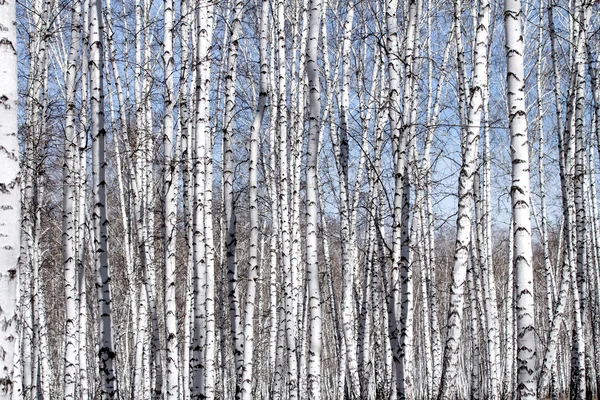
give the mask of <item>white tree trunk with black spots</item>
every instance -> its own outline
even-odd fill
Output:
[[[462,166],[459,178],[457,230],[455,251],[447,326],[447,332],[444,356],[442,378],[439,396],[440,400],[453,398],[456,394],[459,370],[459,356],[462,331],[462,323],[465,300],[464,295],[471,238],[473,203],[473,193],[474,177],[477,171],[477,157],[483,109],[483,98],[487,90],[487,49],[489,45],[489,37],[490,5],[488,1],[482,0],[478,17],[475,43],[474,66],[468,109],[466,133],[462,141]],[[456,24],[460,24],[460,2],[455,5]],[[457,35],[462,34],[457,29]]]
[[[256,288],[259,277],[258,253],[259,237],[258,168],[260,134],[268,93],[268,77],[269,70],[267,48],[269,36],[268,22],[269,14],[269,9],[267,1],[263,0],[261,7],[260,30],[260,78],[258,103],[251,128],[250,147],[249,185],[250,219],[250,244],[248,274],[248,283],[246,297],[244,324],[243,369],[241,379],[241,399],[250,400],[252,393],[252,384],[254,360],[254,331],[255,327],[254,320],[256,305]]]
[[[244,334],[241,319],[240,291],[238,279],[238,269],[236,255],[237,238],[236,233],[236,214],[234,200],[234,190],[233,183],[234,177],[233,144],[234,117],[236,97],[236,91],[237,63],[239,47],[239,41],[244,5],[242,1],[236,0],[233,6],[233,20],[231,24],[226,68],[225,89],[225,104],[223,134],[223,182],[225,215],[227,232],[225,239],[226,250],[229,311],[236,377],[236,398],[240,398],[244,363]]]
[[[530,213],[529,154],[525,100],[524,47],[521,20],[522,12],[520,0],[504,0],[504,16],[506,41],[508,113],[511,142],[512,176],[512,185],[511,189],[514,232],[514,250],[515,300],[517,327],[517,396],[522,399],[535,399],[537,395],[535,329],[534,321],[535,307],[534,300]]]
[[[98,353],[101,388],[100,393],[102,399],[114,399],[117,395],[117,381],[115,367],[115,353],[113,348],[111,304],[110,277],[108,258],[108,225],[106,205],[106,163],[105,154],[106,132],[104,126],[104,72],[103,37],[104,31],[102,17],[102,0],[91,0],[90,5],[89,30],[90,35],[89,44],[90,58],[89,63],[90,85],[92,155],[93,187],[94,208],[93,213],[94,235],[93,243],[97,276],[99,324],[100,343]]]
[[[165,112],[163,130],[163,147],[164,152],[163,179],[164,184],[163,191],[163,228],[165,277],[164,284],[165,288],[164,299],[166,351],[166,364],[165,372],[166,376],[165,399],[174,400],[178,399],[179,388],[178,377],[179,361],[177,333],[176,296],[175,288],[176,276],[175,231],[177,219],[177,193],[176,186],[177,182],[175,148],[177,148],[177,139],[174,135],[173,109],[175,101],[173,82],[174,56],[173,51],[173,12],[174,7],[173,0],[164,0],[164,24],[163,59],[166,82],[164,96]]]
[[[17,81],[17,35],[15,1],[8,0],[0,3],[0,24],[3,28],[0,32],[0,94],[0,168],[2,172],[0,179],[0,258],[3,260],[0,267],[0,310],[0,351],[3,355],[0,359],[0,399],[11,399],[13,386],[13,358],[16,333],[16,311],[18,263],[20,251],[21,207],[19,149],[17,133],[17,106],[18,102]]]
[[[77,255],[79,251],[78,247],[76,222],[78,215],[79,201],[77,197],[78,177],[81,171],[77,169],[79,158],[79,142],[77,132],[77,122],[75,118],[75,101],[77,94],[76,80],[80,46],[81,18],[81,1],[77,0],[72,4],[71,25],[71,39],[68,63],[65,79],[66,101],[66,114],[63,171],[63,228],[62,245],[64,267],[66,319],[65,334],[66,338],[64,364],[64,398],[74,400],[76,395],[76,389],[78,370],[79,311],[78,307],[79,297],[77,289],[78,283]]]
[[[307,176],[306,247],[308,299],[310,331],[308,370],[308,398],[317,400],[321,399],[321,375],[322,330],[321,303],[319,281],[318,247],[317,230],[319,206],[318,200],[317,175],[321,105],[319,74],[317,63],[321,14],[321,7],[320,0],[311,0],[309,4],[309,23],[308,42],[306,58],[306,69],[308,77],[310,114],[309,123],[308,146],[306,172]]]

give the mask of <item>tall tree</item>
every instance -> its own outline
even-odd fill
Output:
[[[535,399],[537,395],[537,382],[535,378],[536,366],[536,347],[534,318],[535,314],[530,214],[529,153],[525,100],[524,41],[521,24],[522,12],[520,0],[504,0],[504,17],[506,41],[508,114],[511,143],[512,181],[511,191],[514,232],[514,248],[515,300],[517,327],[517,396],[522,399]]]
[[[225,217],[227,230],[225,242],[226,248],[228,290],[230,321],[236,376],[236,397],[241,394],[242,377],[244,360],[244,333],[241,322],[240,291],[238,284],[238,268],[236,258],[236,247],[237,243],[236,228],[237,221],[235,208],[234,191],[233,136],[236,95],[237,62],[239,47],[239,43],[244,5],[244,1],[235,1],[233,7],[233,20],[231,24],[227,57],[227,73],[225,79],[226,90],[223,130],[223,181]]]
[[[0,351],[3,355],[0,359],[0,399],[11,399],[13,389],[13,360],[16,331],[16,311],[18,264],[20,248],[20,223],[21,209],[19,147],[17,132],[18,127],[17,114],[18,95],[17,86],[17,51],[16,2],[9,0],[0,3],[0,58],[2,62],[0,66],[0,150],[0,167],[3,171],[0,182],[0,257],[3,261],[0,271],[0,291],[2,295],[0,299]]]
[[[320,400],[321,396],[321,386],[320,377],[321,373],[322,331],[322,319],[319,281],[318,246],[317,236],[318,210],[317,170],[321,109],[320,86],[317,60],[321,17],[321,7],[320,0],[311,0],[309,7],[310,11],[306,67],[309,85],[309,99],[310,111],[307,162],[307,205],[306,248],[307,270],[307,283],[308,287],[310,331],[308,368],[308,398]]]
[[[457,228],[451,291],[447,325],[448,329],[445,348],[442,378],[439,399],[448,399],[456,397],[459,355],[462,331],[462,321],[465,301],[464,294],[471,237],[474,177],[477,171],[477,155],[481,126],[484,97],[487,93],[488,78],[487,59],[489,40],[490,3],[486,0],[480,0],[479,5],[479,13],[477,19],[477,27],[473,62],[474,66],[466,120],[468,126],[460,128],[466,130],[462,144],[462,165],[459,179]],[[457,1],[455,5],[455,27],[460,25],[461,2]],[[458,63],[462,62],[459,48],[458,55]],[[461,31],[457,28],[456,35],[462,35]],[[462,74],[459,67],[459,81]]]
[[[99,324],[99,348],[98,352],[101,387],[100,395],[102,399],[114,399],[117,395],[117,380],[115,366],[115,354],[113,345],[112,318],[112,303],[110,287],[110,275],[108,253],[108,229],[106,194],[106,157],[105,153],[106,133],[104,122],[104,30],[102,14],[102,0],[91,0],[89,12],[89,52],[90,96],[92,151],[93,193],[94,204],[93,215],[94,238],[93,243],[97,280]]]
[[[63,173],[63,230],[62,241],[64,266],[66,310],[66,335],[64,373],[64,399],[74,399],[78,372],[77,367],[78,362],[79,318],[78,302],[79,298],[77,290],[78,283],[77,262],[78,247],[76,222],[78,218],[78,209],[79,201],[77,197],[78,177],[80,173],[77,169],[79,158],[79,147],[75,115],[77,88],[77,70],[80,46],[81,16],[81,0],[73,2],[71,20],[71,39],[68,63],[65,80],[66,100],[67,107],[66,114]]]
[[[178,372],[179,364],[175,286],[176,282],[175,233],[177,219],[176,210],[177,204],[176,193],[176,159],[174,150],[177,146],[177,137],[174,138],[174,132],[173,109],[175,102],[174,86],[173,22],[174,5],[172,0],[164,0],[164,24],[163,57],[165,80],[165,90],[164,97],[165,107],[163,141],[164,154],[163,175],[164,180],[163,195],[163,238],[164,242],[165,286],[164,302],[165,314],[166,362],[166,381],[165,394],[167,400],[175,400],[179,398],[178,394],[179,390]]]
[[[248,272],[248,281],[246,295],[244,323],[244,340],[243,367],[241,383],[241,397],[246,400],[250,400],[252,393],[252,382],[254,366],[254,334],[255,326],[254,322],[256,305],[256,288],[259,277],[258,253],[259,239],[258,166],[259,154],[260,132],[265,111],[268,94],[268,77],[269,69],[267,48],[269,37],[269,5],[267,0],[263,0],[261,5],[260,22],[260,44],[259,53],[260,70],[258,103],[255,112],[250,134],[249,196],[250,214],[250,246]]]

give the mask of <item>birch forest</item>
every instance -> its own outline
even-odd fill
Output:
[[[589,0],[0,0],[0,400],[192,399],[357,400],[600,399],[600,166],[600,1]]]

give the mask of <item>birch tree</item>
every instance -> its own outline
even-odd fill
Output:
[[[469,244],[471,239],[472,211],[472,199],[474,176],[476,172],[477,156],[483,106],[483,98],[487,91],[487,54],[490,14],[490,3],[486,1],[480,1],[475,44],[473,77],[471,86],[467,120],[468,125],[465,129],[465,138],[462,142],[464,146],[462,150],[462,165],[459,178],[457,230],[455,251],[447,326],[448,331],[445,345],[442,378],[439,399],[446,399],[453,398],[456,394],[458,374],[458,361],[462,331],[462,322],[464,307],[464,292],[466,280]],[[456,2],[456,16],[460,18],[460,3]],[[460,30],[456,30],[457,35],[461,35]]]
[[[522,10],[520,0],[504,0],[504,16],[506,40],[508,114],[511,141],[512,181],[511,191],[514,232],[514,246],[515,300],[517,327],[517,386],[518,396],[523,399],[535,399],[537,395],[537,383],[535,379],[536,363],[536,351],[534,323],[535,307],[534,300],[530,213],[529,208],[530,195],[529,178],[529,155],[525,101],[525,77],[523,69],[524,49],[521,22]]]
[[[79,201],[77,197],[76,190],[80,182],[77,178],[79,171],[75,170],[79,160],[78,151],[79,147],[75,115],[75,100],[77,93],[76,81],[81,25],[81,1],[77,1],[72,5],[71,26],[71,41],[65,82],[67,111],[66,112],[65,137],[63,169],[63,234],[62,239],[64,266],[66,307],[66,333],[64,378],[65,382],[64,395],[66,399],[74,399],[77,380],[79,318],[78,302],[79,298],[77,290],[78,283],[77,258],[78,248],[76,225]]]
[[[176,274],[175,267],[175,236],[176,214],[176,181],[174,151],[177,145],[177,139],[173,140],[173,108],[175,101],[173,82],[174,65],[173,44],[173,12],[174,6],[172,0],[164,0],[164,25],[163,58],[165,78],[165,92],[164,96],[165,108],[163,140],[164,154],[164,179],[165,185],[163,189],[164,215],[163,237],[164,241],[165,287],[164,305],[165,309],[165,337],[167,342],[166,363],[166,398],[170,400],[178,399],[178,371],[179,365],[177,331],[177,323],[175,289]]]
[[[106,399],[113,399],[117,394],[117,381],[116,377],[112,331],[111,299],[109,262],[108,258],[106,194],[106,164],[105,153],[106,133],[104,125],[104,79],[103,74],[104,68],[103,37],[104,31],[102,15],[102,0],[91,0],[90,5],[89,29],[90,35],[89,50],[90,54],[89,67],[90,72],[91,134],[93,142],[92,155],[94,209],[93,213],[94,231],[94,251],[97,276],[99,324],[99,365],[101,381],[101,398]]]
[[[320,86],[317,61],[317,55],[321,17],[321,7],[320,0],[311,0],[309,7],[310,11],[306,67],[309,84],[309,98],[310,112],[307,161],[307,216],[306,243],[307,277],[309,304],[310,335],[309,346],[308,377],[308,394],[310,399],[321,399],[321,386],[320,382],[322,342],[321,307],[319,281],[319,268],[317,258],[318,254],[317,247],[318,202],[317,177],[318,151],[321,109]]]
[[[244,365],[244,333],[241,322],[240,291],[238,285],[238,271],[236,257],[236,246],[237,242],[236,231],[236,216],[234,203],[233,170],[233,146],[232,146],[234,123],[236,81],[239,40],[244,5],[242,1],[236,1],[234,5],[229,42],[227,62],[226,90],[223,135],[223,147],[224,155],[223,159],[224,199],[225,214],[227,230],[225,242],[226,248],[228,287],[230,321],[236,374],[236,397],[241,392],[242,376]]]
[[[2,327],[0,334],[0,348],[3,355],[0,359],[0,398],[10,399],[13,391],[18,389],[13,387],[13,360],[16,332],[16,311],[18,263],[20,248],[20,215],[21,210],[19,148],[17,133],[18,124],[17,117],[17,102],[18,98],[17,85],[17,54],[16,49],[17,43],[16,14],[15,3],[11,1],[5,1],[0,4],[0,58],[2,62],[0,68],[0,152],[0,163],[3,173],[0,179],[0,212],[2,223],[0,223],[0,256],[3,260],[0,272],[0,290],[3,294],[0,302]]]
[[[250,249],[248,271],[248,282],[246,296],[244,327],[244,352],[243,357],[244,361],[241,384],[241,393],[243,399],[250,400],[252,392],[252,382],[254,363],[254,324],[257,282],[259,278],[258,267],[259,226],[258,179],[258,169],[260,132],[265,111],[268,94],[268,79],[269,70],[267,48],[269,37],[269,5],[267,0],[263,0],[261,5],[260,22],[260,70],[259,97],[251,128],[250,147],[249,184],[250,222]]]

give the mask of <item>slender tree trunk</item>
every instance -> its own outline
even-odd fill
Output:
[[[400,343],[401,329],[397,307],[401,303],[400,282],[400,269],[399,260],[401,248],[400,232],[401,228],[402,190],[402,182],[404,171],[401,144],[401,127],[402,121],[398,109],[400,88],[399,37],[399,30],[397,24],[397,14],[398,2],[394,0],[389,0],[386,4],[387,45],[390,56],[388,57],[389,101],[390,129],[393,140],[393,155],[396,180],[394,199],[393,256],[391,276],[387,281],[389,290],[388,309],[388,322],[390,339],[393,355],[396,386],[396,397],[402,392],[403,379],[402,370],[402,360]]]
[[[256,285],[259,277],[258,264],[259,227],[258,198],[258,165],[260,134],[268,93],[268,74],[269,70],[267,48],[269,36],[268,23],[268,6],[267,1],[263,0],[261,7],[260,34],[260,80],[258,104],[255,113],[251,131],[250,145],[249,190],[250,216],[250,244],[248,274],[248,283],[246,295],[244,326],[244,342],[243,367],[241,385],[241,397],[245,400],[250,400],[252,391],[254,336],[254,319],[256,299]]]
[[[78,350],[80,399],[87,400],[89,396],[88,352],[87,339],[88,327],[87,322],[88,316],[86,266],[87,262],[93,262],[93,258],[85,256],[92,250],[92,240],[89,234],[90,230],[89,222],[86,218],[88,214],[87,205],[87,154],[88,136],[87,136],[89,101],[88,79],[89,65],[88,59],[89,33],[89,0],[83,0],[82,53],[81,96],[82,98],[79,129],[78,130],[78,142],[79,172],[77,189],[79,206],[78,210],[77,239],[78,252],[77,257],[78,288],[79,306],[78,313],[79,327]]]
[[[318,209],[319,209],[317,183],[317,177],[318,151],[321,109],[320,86],[317,59],[321,13],[321,7],[320,0],[311,0],[309,7],[310,11],[306,69],[308,75],[310,112],[307,161],[307,217],[306,240],[307,278],[309,305],[310,336],[309,345],[308,376],[308,398],[317,400],[321,399],[321,385],[322,319],[319,280],[319,273],[317,239]]]
[[[279,202],[281,223],[280,227],[281,231],[282,269],[284,273],[285,339],[287,353],[287,375],[288,399],[295,400],[298,396],[297,349],[295,336],[297,329],[297,322],[294,318],[295,299],[293,297],[293,279],[292,274],[290,228],[289,213],[290,215],[288,190],[289,184],[288,175],[288,148],[287,139],[288,135],[287,114],[286,56],[285,47],[285,4],[284,0],[279,0],[277,4],[277,18],[278,86],[277,108],[279,121],[279,171],[280,193]]]
[[[164,159],[163,176],[164,183],[163,192],[163,219],[164,260],[165,266],[165,292],[164,297],[165,319],[166,357],[166,380],[165,395],[167,400],[175,400],[179,398],[178,377],[179,359],[177,333],[177,321],[175,295],[176,269],[175,250],[176,202],[176,161],[173,149],[177,147],[177,139],[173,144],[173,132],[174,128],[173,115],[173,108],[175,100],[173,82],[174,57],[173,52],[173,0],[164,0],[164,23],[163,58],[166,84],[164,96],[165,110],[163,132]]]
[[[79,202],[77,195],[77,188],[80,182],[77,177],[82,172],[76,168],[79,163],[79,146],[76,128],[77,124],[75,117],[75,100],[77,93],[77,64],[80,47],[81,17],[81,0],[76,0],[72,6],[71,23],[71,40],[69,53],[68,66],[65,79],[66,101],[67,106],[66,115],[63,172],[63,233],[62,240],[64,267],[66,319],[65,330],[66,334],[64,366],[64,398],[74,400],[76,395],[76,388],[78,372],[78,357],[79,315],[78,306],[79,298],[77,288],[78,282],[77,275],[77,253],[79,252],[77,238],[76,225]]]
[[[533,283],[533,275],[530,214],[529,207],[530,196],[529,189],[529,156],[525,102],[525,77],[523,69],[524,47],[521,23],[521,0],[504,0],[504,15],[506,39],[507,87],[509,114],[509,125],[511,138],[512,178],[512,186],[511,190],[514,231],[514,263],[516,296],[515,300],[517,325],[517,362],[518,366],[517,381],[518,396],[522,399],[535,399],[537,395],[537,383],[535,379],[536,363],[534,319],[535,311]]]
[[[92,152],[94,212],[93,211],[94,229],[95,262],[97,273],[98,300],[100,320],[99,332],[100,336],[99,359],[99,364],[101,380],[101,399],[113,399],[117,394],[117,381],[115,373],[114,360],[115,355],[113,347],[110,282],[110,276],[108,258],[106,198],[106,184],[105,171],[106,167],[105,154],[104,99],[104,78],[103,41],[102,0],[91,0],[90,5],[90,18],[89,22],[90,36],[90,56],[89,67],[90,71],[91,107],[91,134],[93,142]]]
[[[480,4],[477,27],[473,77],[468,105],[468,113],[465,139],[461,141],[463,145],[462,167],[459,178],[457,232],[455,252],[447,327],[448,331],[444,353],[444,363],[440,388],[439,399],[450,399],[454,397],[457,389],[458,379],[459,344],[461,340],[465,282],[467,270],[469,246],[471,239],[472,209],[472,198],[474,179],[477,169],[477,156],[483,108],[483,99],[487,90],[487,48],[489,44],[488,32],[490,17],[490,3],[486,0],[482,0]],[[460,15],[460,5],[457,1],[455,10],[458,26]],[[462,34],[457,30],[457,35]]]
[[[4,27],[0,35],[0,57],[3,61],[0,67],[0,146],[3,150],[0,154],[0,167],[3,172],[0,178],[0,218],[3,222],[0,226],[0,257],[3,261],[0,270],[0,310],[0,351],[3,355],[0,359],[0,399],[11,399],[13,389],[13,371],[14,339],[16,335],[16,311],[18,264],[20,248],[21,207],[19,149],[17,126],[18,95],[17,90],[17,56],[16,19],[15,2],[8,1],[0,4],[0,26]]]
[[[235,88],[237,73],[237,63],[239,47],[239,38],[241,30],[241,21],[244,5],[242,1],[236,0],[234,4],[233,19],[231,23],[227,62],[225,107],[223,133],[223,177],[225,212],[227,230],[225,243],[226,247],[228,291],[230,320],[236,376],[236,398],[240,398],[242,387],[242,376],[244,365],[244,334],[241,319],[240,295],[236,254],[237,239],[236,234],[236,219],[233,182],[234,178],[233,149],[233,137],[235,102],[236,101]]]

